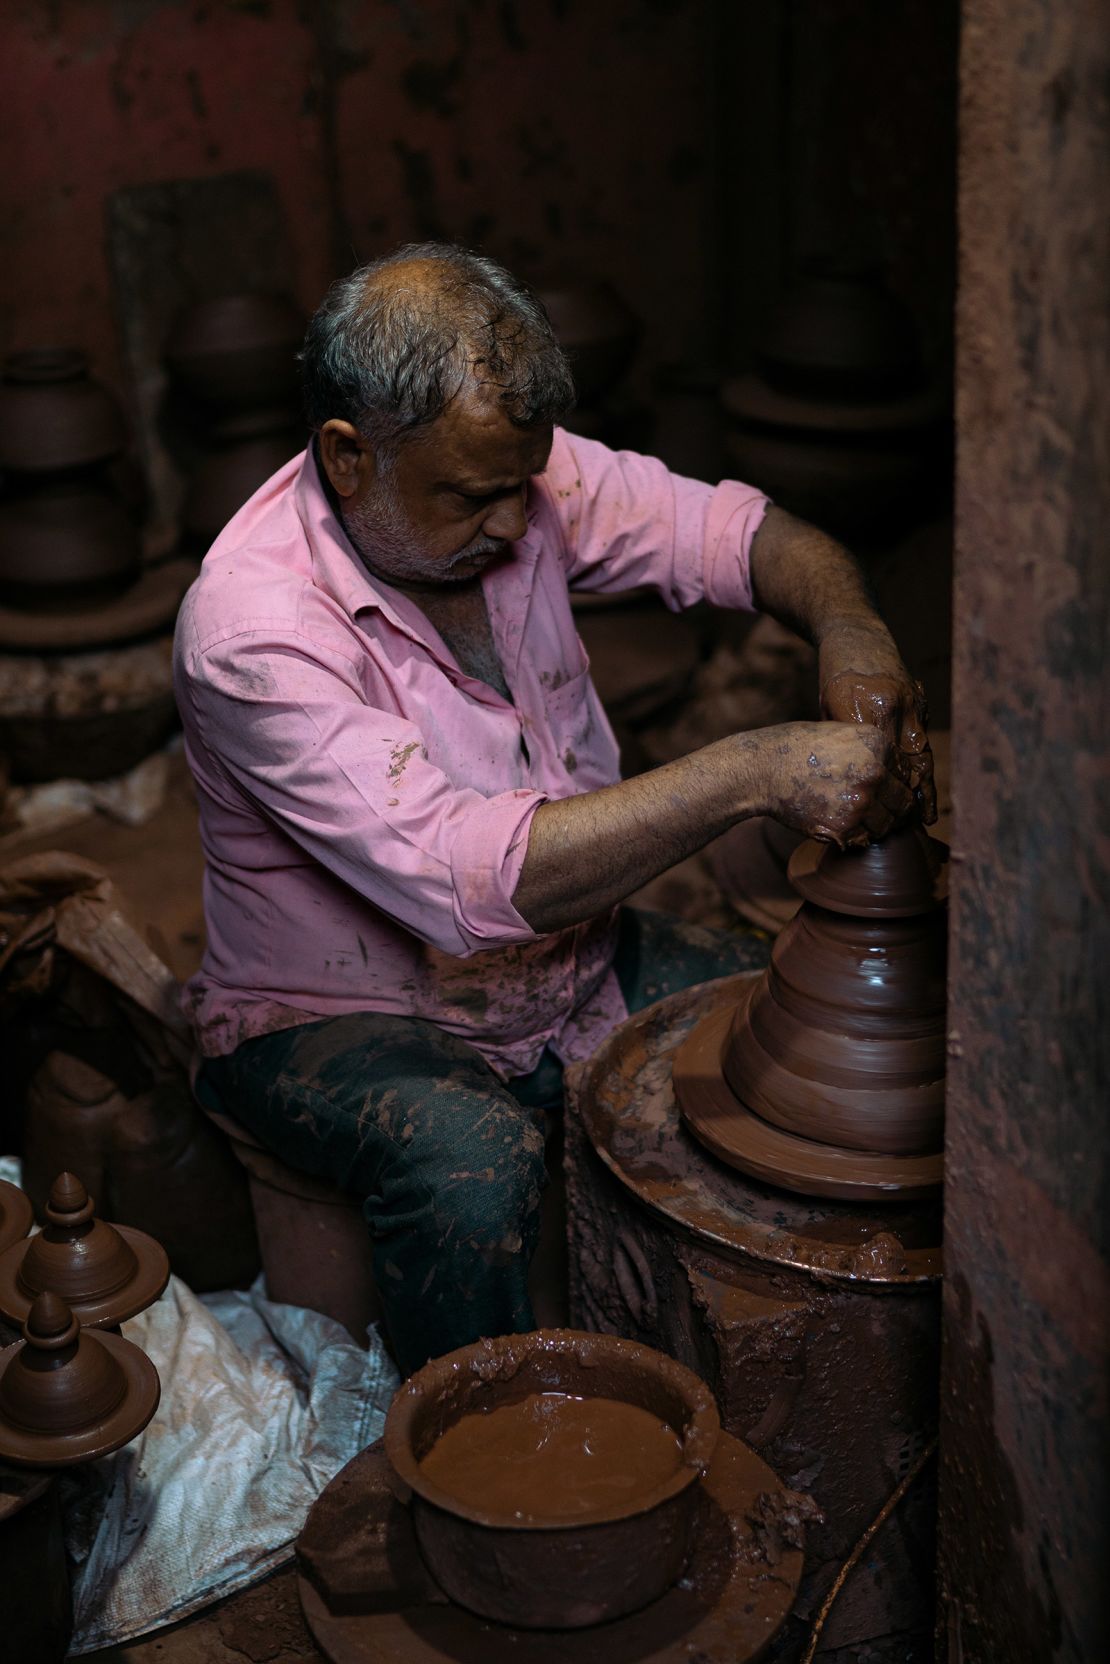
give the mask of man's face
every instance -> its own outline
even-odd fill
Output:
[[[344,525],[369,572],[397,584],[450,586],[473,578],[506,553],[510,544],[524,535],[527,525],[524,509],[528,481],[546,466],[552,442],[550,425],[524,429],[514,426],[494,399],[472,385],[459,394],[439,419],[401,445],[391,463],[383,469],[363,440],[354,441],[358,455],[348,453],[342,469],[336,467],[334,441],[329,445],[327,429],[347,424],[328,424],[320,437],[324,465],[340,497]]]

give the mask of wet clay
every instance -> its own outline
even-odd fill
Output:
[[[742,993],[724,1042],[716,1016],[692,1034],[675,1059],[675,1090],[690,1129],[722,1159],[772,1184],[833,1196],[919,1193],[940,1181],[945,1069],[945,849],[915,825],[865,849],[844,851],[808,840],[792,856],[788,873],[804,904],[776,940],[770,968],[762,980]]]
[[[54,1181],[45,1211],[46,1222],[41,1233],[0,1253],[0,1312],[16,1323],[24,1322],[36,1297],[48,1290],[61,1296],[85,1327],[114,1327],[145,1309],[161,1295],[170,1276],[167,1253],[153,1238],[131,1227],[115,1226],[94,1217],[94,1202],[77,1176],[64,1171]]]
[[[419,1465],[424,1476],[443,1490],[466,1500],[480,1495],[489,1512],[523,1520],[534,1517],[583,1519],[651,1493],[675,1474],[683,1463],[680,1439],[665,1422],[638,1406],[613,1400],[550,1392],[529,1394],[524,1400],[463,1418],[443,1434]]]

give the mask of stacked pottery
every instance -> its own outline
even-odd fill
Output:
[[[674,1084],[688,1128],[721,1158],[755,1177],[811,1194],[860,1197],[923,1194],[940,1181],[945,1067],[945,847],[912,826],[862,850],[846,850],[808,840],[791,857],[788,874],[804,905],[777,937],[768,973],[747,985],[734,1012],[697,1029],[675,1062]]]
[[[125,447],[126,433],[120,411],[106,389],[89,377],[86,356],[71,348],[40,348],[9,354],[0,372],[0,470],[5,480],[0,505],[0,597],[6,603],[33,609],[77,607],[124,589],[138,576],[141,560],[140,533],[108,469]]]
[[[726,425],[725,442],[732,472],[761,486],[779,505],[842,534],[862,537],[886,534],[916,516],[936,492],[943,467],[944,398],[923,378],[913,323],[903,306],[872,274],[815,270],[798,282],[766,321],[753,369],[724,383],[721,395]]]
[[[165,352],[174,385],[187,404],[186,421],[200,447],[188,484],[184,513],[185,532],[199,544],[207,546],[260,485],[304,447],[304,428],[299,418],[297,355],[304,332],[303,316],[289,299],[259,293],[239,293],[196,304],[177,320]]]
[[[168,1281],[168,1263],[160,1246],[140,1233],[97,1221],[83,1184],[72,1174],[62,1173],[52,1187],[45,1228],[35,1237],[11,1243],[0,1255],[0,1311],[22,1328],[22,1340],[0,1352],[0,1627],[12,1656],[52,1663],[65,1657],[73,1623],[58,1493],[51,1472],[104,1457],[137,1437],[155,1414],[161,1392],[157,1370],[141,1349],[118,1334],[118,1324],[153,1303]]]

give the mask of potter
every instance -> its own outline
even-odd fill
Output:
[[[628,1012],[683,986],[765,963],[758,938],[700,930],[621,905],[641,885],[756,813],[845,848],[880,839],[916,806],[933,817],[932,774],[922,701],[847,552],[828,536],[771,505],[756,484],[705,485],[670,474],[660,462],[568,434],[557,425],[574,397],[569,367],[534,296],[492,261],[443,245],[420,245],[364,268],[336,285],[311,323],[302,355],[312,444],[263,486],[217,539],[179,616],[174,671],[206,850],[207,955],[186,996],[203,1058],[197,1090],[290,1164],[362,1195],[373,1267],[391,1342],[403,1370],[479,1336],[533,1328],[527,1278],[544,1178],[544,1113],[559,1109],[563,1064],[585,1058]],[[573,623],[568,591],[612,592],[651,585],[674,611],[699,603],[764,610],[817,643],[825,720],[736,734],[639,777],[621,781],[618,754]]]

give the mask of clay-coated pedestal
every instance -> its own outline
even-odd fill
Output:
[[[938,1208],[932,1200],[860,1204],[810,1198],[775,1189],[726,1167],[688,1133],[679,1116],[670,1078],[675,1051],[699,1021],[735,1004],[747,978],[730,978],[672,996],[621,1025],[584,1067],[571,1071],[567,1123],[571,1323],[643,1340],[686,1363],[714,1387],[724,1428],[758,1450],[789,1487],[812,1494],[826,1518],[807,1532],[807,1565],[797,1606],[771,1657],[798,1659],[814,1614],[841,1563],[931,1437],[936,1419],[940,1265]],[[834,1607],[818,1656],[836,1658],[838,1649],[869,1643],[873,1664],[907,1664],[932,1657],[932,1510],[928,1482],[920,1482],[879,1534]]]

